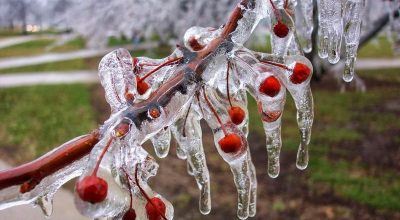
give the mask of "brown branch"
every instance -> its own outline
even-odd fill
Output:
[[[232,32],[235,31],[238,25],[238,21],[243,17],[243,8],[246,8],[249,1],[252,1],[250,0],[241,0],[241,1],[236,7],[231,14],[226,24],[225,25],[223,30],[220,36],[211,41],[205,48],[198,53],[199,57],[204,58],[213,52],[223,41],[227,39]]]
[[[23,184],[21,187],[21,192],[27,192],[33,189],[36,185],[40,183],[42,179],[65,167],[88,154],[94,146],[99,140],[100,135],[97,129],[91,133],[81,137],[71,142],[68,142],[57,149],[33,161],[11,169],[0,171],[0,190],[15,185]]]
[[[89,134],[83,136],[78,139],[66,143],[54,151],[50,152],[43,156],[33,161],[11,169],[0,171],[0,190],[9,187],[22,184],[20,190],[21,193],[29,192],[46,177],[67,166],[88,154],[100,139],[100,135],[98,129]],[[238,25],[238,21],[243,17],[243,8],[247,7],[247,3],[253,0],[241,0],[238,6],[232,12],[220,36],[216,38],[207,45],[207,47],[197,53],[197,57],[187,64],[185,66],[197,72],[201,72],[198,69],[199,64],[210,54],[218,48],[223,41],[227,39],[232,32],[235,31]],[[177,84],[183,76],[182,74],[175,74],[177,75],[168,80],[162,88],[158,90],[147,100],[133,105],[133,109],[144,107],[150,103],[163,97],[164,96],[168,96],[170,94],[164,94],[166,90],[171,90],[171,85]]]

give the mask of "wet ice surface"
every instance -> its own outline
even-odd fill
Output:
[[[313,29],[312,0],[294,1],[277,0],[266,1],[256,0],[240,6],[243,15],[236,29],[218,48],[199,64],[201,68],[193,69],[192,64],[197,52],[205,48],[222,33],[224,27],[214,28],[192,27],[185,33],[183,46],[178,47],[171,55],[163,59],[152,59],[144,57],[132,57],[126,49],[119,49],[106,55],[99,64],[99,76],[112,112],[111,116],[100,129],[101,139],[88,156],[47,177],[33,191],[21,194],[17,185],[0,191],[0,209],[20,204],[32,203],[41,207],[46,216],[52,213],[52,196],[61,185],[76,176],[81,176],[79,182],[87,177],[96,176],[106,181],[108,185],[106,198],[98,202],[88,202],[77,194],[75,200],[76,206],[83,215],[93,218],[121,219],[128,210],[133,209],[138,219],[173,219],[173,205],[151,189],[147,182],[149,178],[157,174],[158,164],[141,146],[146,141],[151,139],[157,156],[162,159],[168,155],[172,136],[178,143],[177,153],[179,158],[187,161],[188,174],[194,177],[199,189],[199,209],[202,214],[207,214],[211,211],[210,178],[203,147],[200,120],[204,119],[212,130],[217,151],[231,169],[238,194],[237,216],[241,219],[256,216],[256,201],[257,183],[255,169],[250,155],[251,147],[247,141],[249,118],[247,107],[247,92],[257,101],[266,137],[267,174],[275,179],[280,173],[280,152],[282,147],[281,130],[283,113],[287,95],[292,95],[297,111],[297,121],[299,132],[299,144],[296,165],[300,170],[308,166],[308,152],[313,121],[313,98],[310,86],[313,68],[310,62],[302,54],[311,50],[311,33]],[[333,63],[339,62],[342,36],[346,47],[346,66],[344,79],[349,82],[354,74],[354,66],[358,44],[363,6],[363,0],[319,0],[319,55]],[[260,20],[267,17],[271,24],[272,54],[259,53],[247,49],[243,46]],[[155,206],[151,201],[159,201]]]

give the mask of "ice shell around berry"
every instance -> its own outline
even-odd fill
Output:
[[[107,182],[103,179],[99,177],[92,175],[88,176],[87,176],[81,180],[76,183],[76,190],[80,198],[84,201],[92,203],[98,203],[104,201],[107,196],[108,186]]]

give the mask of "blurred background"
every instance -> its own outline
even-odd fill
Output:
[[[186,29],[194,25],[217,27],[223,24],[229,12],[238,1],[234,0],[206,1],[182,0],[111,0],[0,0],[0,163],[3,169],[8,166],[15,166],[34,159],[57,146],[74,137],[89,132],[109,117],[109,108],[104,98],[104,92],[98,81],[97,66],[102,56],[118,47],[124,47],[131,51],[132,56],[165,57],[173,50]],[[315,54],[307,54],[316,67],[316,76],[312,84],[315,101],[315,120],[311,145],[309,168],[304,171],[297,170],[295,165],[296,153],[299,139],[293,102],[288,97],[283,120],[283,150],[281,156],[281,175],[275,179],[269,178],[266,171],[267,161],[264,132],[255,102],[250,98],[249,108],[251,129],[249,139],[253,159],[257,169],[258,183],[258,215],[253,219],[354,219],[361,220],[400,219],[400,56],[396,54],[400,47],[399,1],[385,1],[369,0],[367,4],[362,36],[377,32],[363,40],[357,63],[357,79],[352,84],[344,84],[338,77],[342,70],[331,66],[316,58]],[[198,210],[198,192],[195,180],[186,173],[186,162],[177,159],[173,140],[170,156],[158,161],[160,165],[159,174],[150,182],[153,188],[172,202],[175,208],[175,219],[235,219],[237,198],[232,176],[229,168],[218,155],[214,147],[210,129],[203,125],[205,149],[211,177],[213,211],[207,216],[202,216]],[[69,216],[74,210],[72,199],[73,182],[65,187],[55,209],[57,215],[51,219],[78,219],[77,215]],[[268,25],[262,22],[247,46],[258,51],[270,52]],[[0,219],[45,219],[39,215],[31,215],[30,207],[25,211],[0,211]],[[145,148],[153,154],[151,145],[147,144]]]

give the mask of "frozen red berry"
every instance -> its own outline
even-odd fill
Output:
[[[134,209],[130,208],[124,215],[122,219],[123,220],[136,220],[136,213]]]
[[[280,38],[284,38],[288,35],[289,31],[289,30],[288,26],[283,23],[284,22],[278,21],[276,25],[273,28],[273,32],[276,33],[274,34]]]
[[[279,81],[276,77],[272,76],[268,76],[260,85],[259,90],[261,93],[266,95],[272,97],[276,96],[280,91],[281,89],[281,85]]]
[[[241,124],[243,121],[245,117],[245,113],[243,109],[239,107],[231,107],[228,111],[230,117],[232,122],[237,125]]]
[[[226,153],[235,153],[239,152],[242,146],[242,142],[240,137],[236,134],[232,134],[234,133],[226,135],[217,143],[219,144],[222,151]]]
[[[146,93],[149,88],[149,86],[146,82],[142,81],[138,81],[137,86],[137,90],[140,95],[142,95]]]
[[[155,197],[151,199],[150,199],[149,203],[148,201],[145,207],[147,215],[149,220],[163,220],[165,216],[166,211],[166,207],[164,203],[160,198]]]
[[[307,80],[311,73],[311,69],[306,65],[301,63],[296,63],[293,69],[293,72],[291,76],[290,77],[290,81],[295,84],[299,84]]]
[[[100,178],[96,176],[92,175],[91,176],[87,176],[81,180],[77,182],[76,186],[76,190],[80,198],[84,201],[92,203],[98,203],[104,201],[107,196],[108,185],[106,181],[101,178]]]

